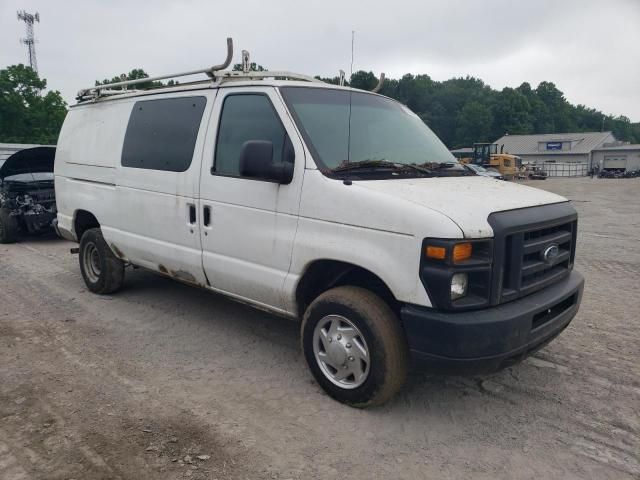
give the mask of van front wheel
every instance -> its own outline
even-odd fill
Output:
[[[80,242],[79,255],[79,259],[81,272],[86,285],[92,292],[100,294],[107,294],[112,293],[120,289],[124,280],[124,263],[115,256],[105,241],[99,228],[93,228],[88,230],[83,234]]]
[[[308,365],[317,382],[334,399],[352,406],[362,408],[382,404],[395,395],[404,383],[407,373],[409,361],[408,348],[404,332],[396,316],[388,305],[374,293],[359,287],[345,286],[332,289],[322,294],[311,304],[304,315],[301,330],[303,352]]]

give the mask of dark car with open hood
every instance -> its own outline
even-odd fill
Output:
[[[53,168],[56,148],[52,147],[36,147],[18,151],[5,160],[0,160],[0,243],[14,243],[21,234],[34,234],[49,230],[57,214],[55,197]]]

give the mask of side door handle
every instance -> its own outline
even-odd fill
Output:
[[[197,220],[196,213],[196,206],[192,204],[189,204],[189,222],[191,225],[195,225]]]
[[[206,205],[205,205],[203,209],[203,225],[206,227],[210,226],[211,216],[211,210],[210,206]]]

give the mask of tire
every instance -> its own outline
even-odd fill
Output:
[[[10,211],[4,208],[0,208],[0,244],[6,244],[13,243],[17,241],[19,232],[17,220],[15,216],[10,215]]]
[[[305,313],[301,328],[302,349],[307,363],[318,384],[334,399],[354,407],[363,408],[383,404],[397,393],[405,382],[409,363],[409,352],[405,334],[398,319],[389,306],[377,295],[361,287],[344,286],[332,289],[322,294],[310,305]],[[368,354],[363,356],[363,347]],[[336,330],[334,321],[339,323]],[[338,378],[348,374],[348,378]]]
[[[99,228],[93,228],[86,231],[82,236],[79,249],[79,257],[80,269],[85,283],[90,291],[99,294],[105,294],[114,293],[122,287],[124,280],[124,263],[115,256],[105,241]]]

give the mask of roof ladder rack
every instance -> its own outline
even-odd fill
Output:
[[[210,80],[219,84],[231,81],[246,80],[260,80],[269,78],[304,81],[318,83],[325,83],[318,79],[307,75],[286,71],[249,71],[249,53],[243,50],[243,71],[224,70],[231,64],[233,53],[233,43],[232,38],[227,38],[227,57],[223,63],[202,69],[131,80],[126,80],[93,86],[79,91],[76,98],[79,102],[93,100],[106,96],[124,95],[136,91],[132,90],[127,91],[126,87],[156,81],[200,74],[206,74]],[[121,90],[115,90],[120,87],[125,87]]]
[[[129,80],[99,85],[80,90],[76,98],[78,100],[86,100],[96,98],[102,95],[109,95],[127,93],[123,91],[114,91],[113,88],[118,87],[124,87],[144,83],[193,75],[200,74],[205,74],[215,80],[215,72],[223,70],[228,67],[231,63],[233,55],[233,42],[232,38],[227,38],[227,56],[225,60],[222,64],[212,66],[207,68],[183,72],[169,74],[153,77],[147,77],[139,79]]]

